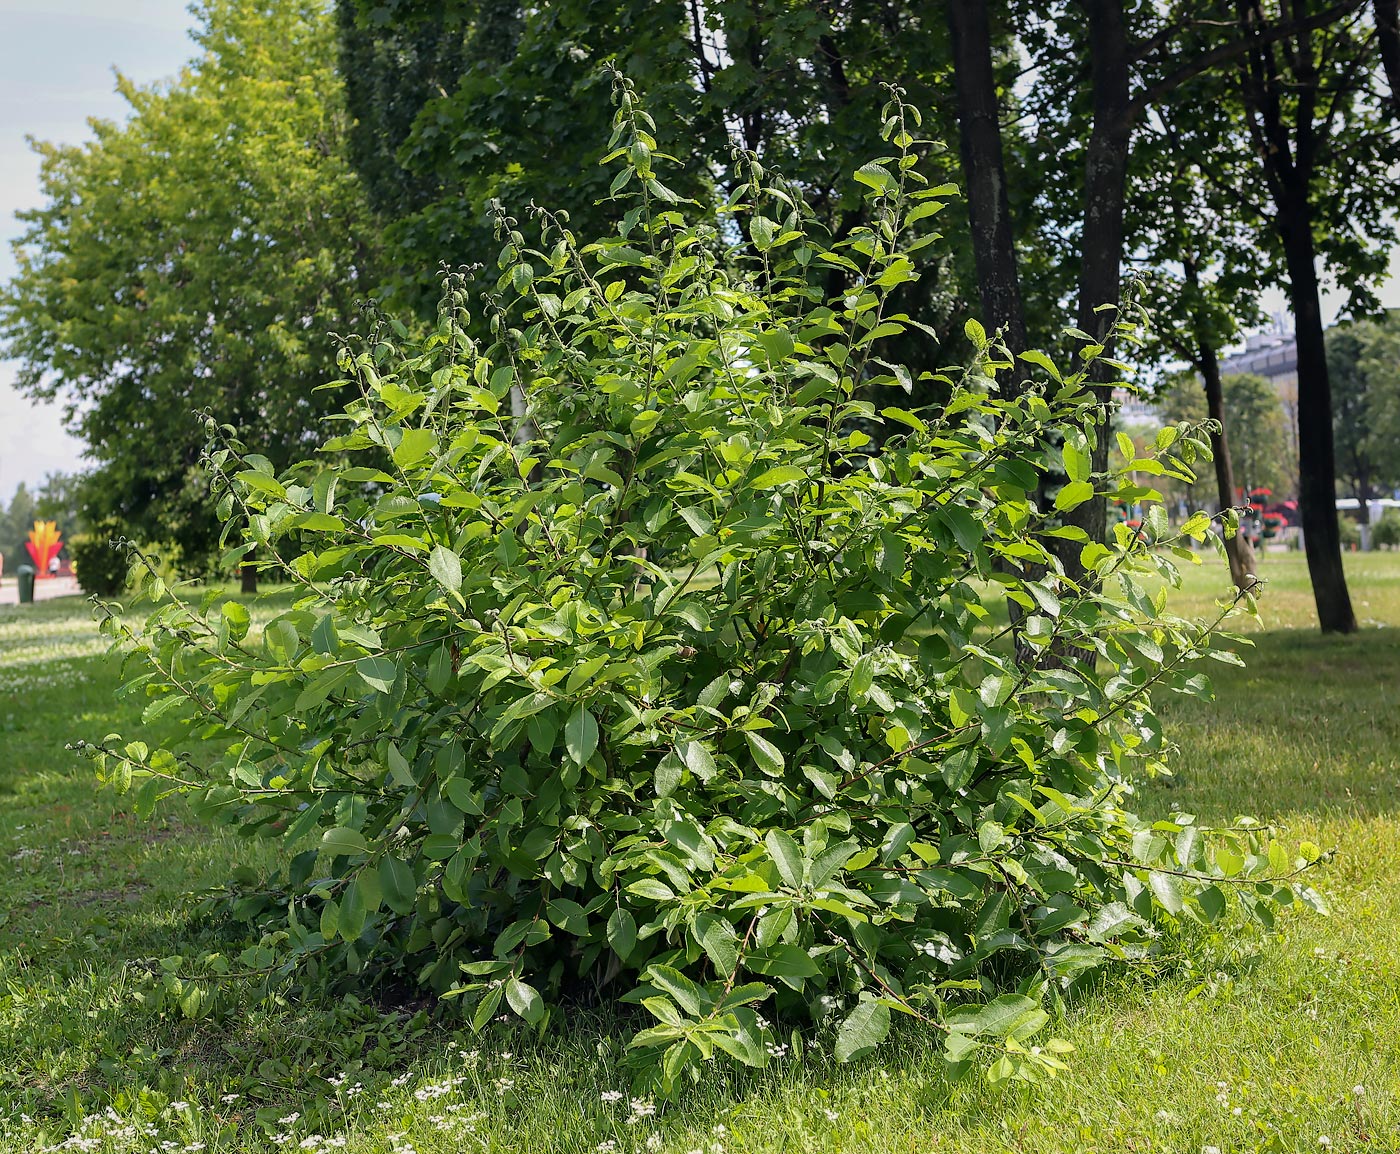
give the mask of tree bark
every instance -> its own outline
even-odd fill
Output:
[[[1026,349],[1026,331],[1007,188],[989,18],[986,0],[947,0],[946,12],[953,56],[960,143],[980,302],[988,329],[999,332],[1013,356]]]
[[[1220,511],[1236,505],[1236,487],[1225,419],[1222,379],[1216,350],[1208,341],[1199,341],[1197,348],[1197,368],[1203,379],[1209,417],[1216,422],[1218,429],[1211,436]],[[1244,590],[1253,585],[1256,562],[1253,548],[1245,534],[1237,533],[1225,542],[1232,580],[1238,589]]]
[[[1299,447],[1299,497],[1305,549],[1319,622],[1323,632],[1351,633],[1358,629],[1344,574],[1336,506],[1332,406],[1306,180],[1299,181],[1296,168],[1286,187],[1278,218],[1290,279],[1290,302],[1295,320],[1298,373]]]
[[[244,562],[240,567],[240,593],[244,595],[255,595],[258,591],[258,570],[257,565],[251,562]]]
[[[1086,151],[1082,253],[1078,306],[1078,326],[1105,346],[1109,344],[1120,298],[1127,168],[1134,112],[1129,93],[1131,59],[1122,0],[1084,0],[1089,32],[1093,123]],[[1109,452],[1109,411],[1112,371],[1099,362],[1090,369],[1090,384],[1099,397],[1101,416],[1091,464],[1097,474],[1106,470]],[[1072,510],[1065,519],[1085,530],[1093,542],[1105,539],[1107,531],[1107,501],[1098,496]],[[1068,575],[1077,581],[1082,575],[1077,544],[1065,542],[1068,547],[1059,551]]]
[[[1374,0],[1374,11],[1377,40],[1383,67],[1391,94],[1391,106],[1396,116],[1400,119],[1400,0]]]

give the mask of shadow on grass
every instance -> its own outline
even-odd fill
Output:
[[[1173,763],[1175,776],[1144,789],[1143,804],[1164,809],[1173,804],[1217,819],[1234,817],[1243,802],[1254,816],[1269,819],[1345,816],[1363,818],[1394,814],[1400,807],[1400,791],[1394,786],[1400,766],[1400,630],[1381,628],[1343,637],[1299,630],[1277,630],[1252,634],[1253,646],[1240,649],[1245,668],[1217,664],[1208,670],[1216,685],[1216,701],[1207,703],[1164,694],[1157,703],[1165,728],[1181,749]]]

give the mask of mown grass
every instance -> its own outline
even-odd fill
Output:
[[[66,741],[136,728],[135,708],[115,699],[116,671],[102,656],[81,601],[0,609],[0,865],[9,875],[0,895],[0,1148],[24,1152],[54,1146],[115,1151],[333,1149],[374,1152],[667,1150],[675,1152],[1178,1151],[1400,1150],[1400,555],[1364,555],[1348,559],[1358,613],[1368,625],[1357,637],[1324,639],[1311,629],[1311,599],[1300,557],[1266,557],[1267,588],[1246,669],[1216,668],[1217,703],[1165,699],[1160,706],[1181,749],[1174,778],[1147,786],[1139,802],[1149,812],[1183,807],[1215,821],[1250,812],[1339,852],[1318,880],[1333,905],[1331,917],[1287,917],[1272,939],[1232,931],[1202,940],[1200,970],[1159,978],[1117,977],[1073,1010],[1057,1031],[1078,1047],[1069,1073],[1050,1085],[995,1090],[976,1080],[948,1082],[931,1039],[907,1030],[869,1062],[840,1068],[813,1054],[761,1075],[719,1074],[653,1115],[601,1096],[627,1089],[617,1027],[604,1016],[575,1016],[538,1041],[497,1025],[479,1039],[395,991],[361,990],[356,995],[269,991],[257,981],[231,978],[197,1021],[142,1005],[161,959],[238,948],[235,931],[191,896],[225,882],[236,864],[262,861],[261,847],[194,825],[176,804],[143,821],[94,783],[87,765],[62,749]],[[1175,603],[1202,614],[1228,589],[1222,568],[1196,570]]]

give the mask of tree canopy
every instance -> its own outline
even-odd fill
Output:
[[[1327,339],[1327,356],[1333,384],[1333,412],[1339,472],[1352,496],[1364,501],[1400,484],[1400,314],[1392,310],[1381,317],[1364,319],[1330,330]]]
[[[318,420],[342,399],[313,391],[334,374],[335,345],[328,333],[348,330],[375,277],[375,243],[358,181],[345,156],[348,124],[336,69],[332,18],[313,0],[210,0],[197,8],[199,57],[168,84],[140,87],[118,78],[132,115],[125,123],[93,122],[94,139],[78,147],[37,143],[45,205],[21,215],[26,227],[15,248],[20,271],[0,293],[0,341],[20,366],[20,386],[34,396],[62,399],[96,466],[83,497],[93,522],[114,519],[143,540],[173,542],[189,566],[202,567],[211,554],[217,530],[200,461],[204,435],[193,411],[206,409],[245,430],[276,462],[293,460],[315,439]]]

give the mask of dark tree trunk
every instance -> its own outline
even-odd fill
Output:
[[[989,17],[985,0],[947,0],[947,17],[953,55],[960,142],[980,301],[988,328],[1000,332],[1013,355],[1026,350],[1026,331],[1007,190]]]
[[[1122,0],[1084,0],[1089,32],[1093,122],[1086,151],[1084,220],[1077,325],[1105,345],[1109,344],[1120,298],[1127,168],[1134,112],[1129,93],[1130,51],[1125,25]],[[1097,474],[1107,468],[1110,431],[1108,417],[1113,371],[1100,363],[1091,369],[1090,380],[1100,399],[1102,414],[1093,451],[1093,469]],[[1065,519],[1085,530],[1092,541],[1104,540],[1107,530],[1107,502],[1097,497],[1075,508]],[[1078,546],[1060,551],[1068,576],[1077,580],[1081,575]]]
[[[257,565],[251,562],[245,562],[240,567],[240,592],[244,595],[255,595],[258,591],[258,570]]]
[[[1010,395],[1020,395],[1024,381],[1013,359],[1028,347],[1006,179],[1001,132],[1001,108],[996,87],[989,16],[986,0],[947,0],[946,12],[953,57],[961,154],[980,303],[987,328],[999,334],[1013,357],[1008,389]],[[1015,600],[1007,599],[1007,611],[1012,627],[1017,662],[1027,667],[1039,658],[1039,652],[1025,641],[1021,626],[1026,611]],[[1036,580],[1044,576],[1044,569],[1035,566],[1021,575]]]
[[[1383,67],[1386,75],[1391,96],[1391,106],[1396,116],[1400,119],[1400,0],[1374,0],[1374,10],[1377,40]]]
[[[1308,566],[1320,625],[1324,632],[1353,633],[1357,627],[1343,569],[1336,507],[1335,462],[1330,388],[1306,179],[1300,179],[1294,170],[1294,178],[1285,188],[1278,221],[1289,273],[1290,302],[1295,319],[1298,374],[1299,476],[1300,511]]]
[[[1197,348],[1197,368],[1203,379],[1209,417],[1218,424],[1218,429],[1211,437],[1219,505],[1222,511],[1234,505],[1236,488],[1225,420],[1222,380],[1216,350],[1208,341],[1201,341]],[[1237,588],[1243,590],[1253,585],[1256,561],[1252,545],[1243,533],[1237,533],[1225,542],[1232,579]]]
[[[1311,197],[1319,147],[1325,144],[1331,123],[1325,117],[1320,126],[1315,120],[1321,95],[1311,25],[1296,24],[1291,42],[1279,54],[1275,38],[1264,39],[1270,25],[1260,0],[1236,0],[1239,26],[1246,39],[1254,43],[1239,72],[1247,122],[1275,208],[1273,223],[1284,253],[1295,325],[1298,383],[1299,500],[1306,555],[1320,627],[1325,632],[1354,632],[1357,628],[1343,569],[1336,506],[1336,471],[1331,393],[1317,276]]]

